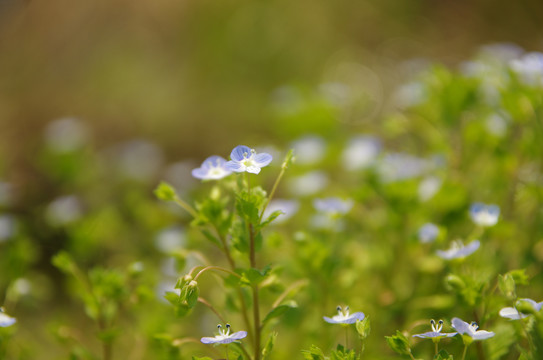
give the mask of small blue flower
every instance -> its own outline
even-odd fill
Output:
[[[353,200],[349,199],[345,200],[335,197],[331,197],[323,199],[315,199],[313,202],[314,207],[319,211],[326,213],[330,215],[344,215],[350,211],[354,204]]]
[[[430,322],[431,324],[432,330],[433,331],[420,334],[416,334],[412,336],[414,337],[423,338],[430,338],[434,341],[438,341],[442,338],[455,336],[457,334],[456,332],[452,333],[441,333],[441,331],[443,327],[443,320],[439,320],[437,326],[435,320],[432,319]]]
[[[16,322],[16,319],[5,314],[3,308],[0,308],[0,327],[8,327],[12,325]]]
[[[500,212],[500,208],[496,205],[486,205],[482,203],[473,203],[470,208],[470,216],[473,222],[479,226],[488,227],[493,226],[497,223]]]
[[[484,340],[493,337],[496,333],[483,330],[478,330],[478,326],[477,323],[473,322],[470,324],[467,323],[458,318],[453,318],[451,322],[454,329],[458,331],[459,334],[469,336],[473,340]]]
[[[432,242],[438,237],[439,233],[439,229],[435,224],[431,223],[427,223],[425,224],[419,228],[418,233],[418,237],[421,243],[427,243]]]
[[[504,308],[503,308],[499,311],[499,315],[505,318],[507,318],[511,320],[516,320],[525,318],[529,316],[530,315],[519,312],[516,308],[512,307],[506,307]],[[534,310],[534,311],[539,312],[543,306],[543,302],[539,302],[539,303],[531,299],[526,298],[518,300],[521,301],[526,302],[530,304]]]
[[[230,324],[226,324],[225,328],[227,329],[223,330],[220,324],[217,326],[219,330],[219,334],[214,337],[202,337],[201,342],[205,344],[228,344],[244,338],[248,335],[246,331],[240,331],[230,334],[230,328],[231,328]]]
[[[204,160],[200,167],[192,170],[192,176],[199,179],[206,180],[218,180],[230,175],[232,171],[226,168],[226,160],[220,156],[211,156]]]
[[[466,257],[474,252],[479,248],[480,244],[479,240],[475,240],[467,245],[463,245],[463,243],[459,240],[453,242],[450,249],[444,251],[442,250],[437,250],[436,252],[438,256],[446,260],[458,259]]]
[[[282,212],[274,221],[275,225],[281,223],[289,219],[297,213],[301,204],[296,200],[279,199],[271,200],[266,209],[263,216],[265,218],[269,217],[272,213],[279,210]]]
[[[348,306],[343,310],[340,305],[337,308],[338,314],[331,318],[324,316],[323,319],[327,322],[333,324],[354,324],[358,320],[362,321],[365,317],[365,314],[361,312],[357,312],[352,314],[349,313],[349,308]]]
[[[271,155],[267,153],[256,153],[255,150],[243,145],[239,145],[233,149],[230,156],[231,160],[226,163],[226,168],[231,171],[236,172],[247,172],[257,174],[261,171],[261,168],[267,166],[273,159]]]

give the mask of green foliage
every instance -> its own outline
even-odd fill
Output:
[[[356,322],[356,330],[360,339],[365,340],[369,335],[371,330],[371,326],[370,321],[368,316],[366,316],[362,321],[358,320]]]
[[[389,336],[385,336],[386,341],[390,348],[397,353],[401,355],[408,356],[411,354],[411,349],[407,337],[397,330],[395,335]]]
[[[433,360],[453,360],[453,356],[446,351],[447,350],[441,349],[438,354],[434,356]]]
[[[271,319],[278,317],[284,314],[290,309],[297,308],[298,304],[293,300],[291,300],[275,307],[267,314],[262,322],[263,325],[267,324]]]
[[[162,200],[163,201],[173,201],[177,198],[177,194],[173,186],[163,181],[162,181],[154,191],[154,192],[158,199]]]
[[[327,360],[330,358],[325,357],[323,351],[315,345],[311,345],[311,348],[308,350],[302,350],[302,353],[304,357],[304,359],[309,360]]]
[[[266,360],[271,353],[275,344],[276,339],[278,334],[277,332],[271,332],[262,351],[262,360]]]

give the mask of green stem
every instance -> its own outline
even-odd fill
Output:
[[[195,281],[205,272],[209,270],[216,270],[220,271],[225,272],[234,276],[238,278],[240,278],[242,277],[238,274],[232,271],[221,267],[215,266],[207,266],[200,270],[194,278],[194,282]]]
[[[468,345],[465,345],[463,352],[462,359],[463,360],[465,360],[465,358],[467,351]]]
[[[206,306],[214,313],[215,313],[222,323],[227,323],[227,322],[223,316],[211,305],[208,301],[201,297],[198,297],[197,301]]]
[[[345,328],[345,349],[346,351],[349,347],[348,338],[348,332],[349,328],[347,325]]]
[[[435,342],[435,356],[437,356],[439,351],[438,350],[438,342]]]
[[[181,207],[185,210],[192,216],[195,218],[199,215],[198,214],[195,209],[186,202],[177,196],[175,196],[174,201]]]
[[[269,196],[261,212],[259,221],[261,222],[265,211],[270,202],[273,197],[280,182],[289,164],[292,157],[292,149],[287,155],[282,165],[281,170],[278,176],[275,181]]]

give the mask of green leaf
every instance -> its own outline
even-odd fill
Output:
[[[442,349],[443,350],[440,350],[438,354],[434,356],[433,360],[453,360],[453,356],[449,354],[446,350]]]
[[[401,355],[405,355],[410,356],[411,352],[410,346],[407,338],[401,332],[397,330],[395,335],[391,336],[385,336],[385,338],[388,344],[392,350]]]
[[[164,296],[165,299],[173,305],[177,305],[181,303],[181,298],[177,293],[173,292],[167,291]]]
[[[60,251],[60,252],[53,256],[51,261],[53,265],[63,272],[67,274],[72,275],[77,268],[77,266],[72,258],[68,253],[64,251]]]
[[[513,270],[508,272],[508,274],[510,274],[513,279],[515,283],[515,285],[528,285],[529,283],[529,277],[527,273],[526,275],[526,269],[516,269],[518,270]]]
[[[242,277],[239,281],[244,285],[257,285],[266,279],[271,269],[270,265],[267,265],[266,267],[261,270],[256,269],[252,268],[244,272],[243,271]]]
[[[271,352],[275,343],[276,338],[278,334],[277,332],[272,332],[269,336],[267,341],[262,351],[262,360],[265,360],[267,357]]]
[[[327,359],[324,355],[323,351],[319,348],[314,345],[312,345],[310,349],[311,350],[302,350],[302,353],[304,357],[304,359],[309,360],[327,360]]]
[[[262,323],[263,325],[267,323],[270,320],[276,317],[283,315],[286,311],[290,309],[297,308],[297,303],[293,300],[291,300],[286,303],[280,305],[274,308],[267,314]]]
[[[510,299],[512,299],[516,298],[516,292],[515,281],[513,277],[510,273],[506,273],[505,275],[499,275],[498,280],[498,284],[499,288],[503,295]]]
[[[177,196],[175,189],[169,184],[163,181],[162,181],[154,191],[154,193],[157,197],[159,199],[165,201],[175,201],[175,200]]]
[[[214,360],[210,357],[200,357],[192,356],[192,360]]]
[[[369,317],[365,317],[362,321],[358,320],[356,322],[356,329],[359,336],[361,340],[362,340],[366,339],[369,335],[371,330],[371,326],[370,322]]]
[[[284,212],[280,210],[275,210],[277,211],[272,212],[268,217],[259,224],[258,229],[261,229],[268,225],[272,222],[279,216],[282,214],[284,214]]]

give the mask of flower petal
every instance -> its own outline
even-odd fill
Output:
[[[214,337],[202,337],[201,340],[202,343],[207,344],[211,344],[219,342],[221,340],[218,340]]]
[[[480,241],[478,240],[474,240],[459,251],[459,254],[463,257],[467,256],[471,254],[477,250],[480,246]]]
[[[456,330],[461,334],[465,334],[466,333],[471,334],[470,328],[469,324],[465,322],[460,319],[455,317],[451,321],[452,327]]]
[[[246,167],[242,164],[238,162],[234,161],[228,161],[225,165],[225,169],[230,171],[237,172],[244,172],[246,169]]]
[[[215,155],[214,155],[205,159],[203,163],[202,162],[202,167],[220,167],[224,165],[227,161],[223,157]]]
[[[500,316],[506,318],[513,320],[517,320],[522,318],[526,316],[517,311],[519,310],[512,307],[505,307],[500,310],[499,313]]]
[[[249,157],[251,154],[251,148],[248,147],[243,145],[240,145],[235,147],[232,151],[230,156],[232,160],[237,161],[242,161],[245,157]]]
[[[196,168],[192,170],[192,176],[198,179],[204,179],[206,178],[208,173],[208,169],[205,169],[201,167],[200,168]]]
[[[475,340],[484,340],[492,337],[496,334],[493,332],[491,332],[483,330],[478,330],[480,331],[476,331],[473,335],[470,336]]]
[[[324,316],[323,315],[323,319],[327,322],[332,324],[336,324],[339,323],[339,322],[331,318]]]
[[[245,331],[239,331],[234,333],[228,337],[234,340],[239,340],[245,338],[247,336],[247,332]]]
[[[246,167],[245,171],[251,173],[255,174],[259,174],[261,170],[261,168],[257,166],[249,166],[247,167]]]
[[[253,159],[255,162],[257,166],[262,167],[266,166],[271,162],[273,158],[272,155],[271,155],[267,153],[260,153],[254,155]]]

